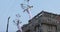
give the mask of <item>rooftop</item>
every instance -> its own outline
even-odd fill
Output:
[[[33,20],[34,19],[35,19],[40,16],[44,13],[45,14],[54,15],[54,17],[59,16],[56,18],[60,18],[60,15],[58,14],[56,14],[44,11],[42,11],[39,13],[31,19],[29,21]]]

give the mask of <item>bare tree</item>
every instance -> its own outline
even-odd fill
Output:
[[[25,12],[26,11],[29,15],[30,18],[32,18],[32,16],[30,12],[31,8],[33,8],[33,6],[29,5],[28,5],[30,0],[25,0],[28,4],[23,3],[22,2],[21,7],[24,11],[22,12]]]
[[[19,18],[22,17],[18,14],[16,14],[17,19],[13,20],[13,21],[16,25],[18,29],[18,32],[22,32],[22,30],[20,24],[22,23]]]

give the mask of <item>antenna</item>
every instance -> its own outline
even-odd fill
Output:
[[[30,18],[32,18],[32,16],[30,12],[31,8],[33,8],[33,6],[29,5],[29,2],[31,0],[23,0],[26,1],[28,4],[24,3],[21,3],[21,7],[24,11],[22,12],[25,12],[26,11],[29,15]]]

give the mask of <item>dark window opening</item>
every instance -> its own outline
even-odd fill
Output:
[[[38,31],[40,26],[39,24],[34,27],[34,31]]]
[[[30,30],[25,31],[28,32],[30,32]]]

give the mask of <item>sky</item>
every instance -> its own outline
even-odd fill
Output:
[[[7,22],[8,17],[10,16],[9,25],[9,30],[7,31],[12,32],[13,32],[17,31],[17,27],[16,26],[13,22],[14,19],[15,21],[16,17],[15,15],[19,13],[21,15],[20,20],[21,22],[22,20],[22,22],[21,26],[28,23],[28,20],[30,20],[28,15],[25,11],[24,13],[23,10],[20,5],[21,3],[25,3],[24,0],[0,0],[0,32],[6,32]],[[32,16],[32,18],[43,10],[49,12],[57,14],[60,14],[60,0],[30,0],[29,4],[30,3],[29,5],[33,5],[33,7],[30,12],[31,12]]]

